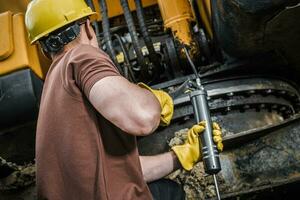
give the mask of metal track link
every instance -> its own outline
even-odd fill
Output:
[[[209,98],[209,104],[211,112],[212,120],[217,122],[222,128],[223,137],[238,137],[243,136],[242,132],[254,131],[263,127],[267,127],[271,125],[275,126],[295,116],[300,110],[300,95],[297,89],[289,82],[279,79],[259,77],[242,77],[240,78],[217,80],[204,83],[204,86],[208,92]],[[154,134],[144,138],[139,138],[138,144],[141,155],[152,155],[168,151],[167,141],[174,137],[174,132],[183,129],[191,127],[194,123],[193,116],[193,108],[186,93],[174,99],[175,110],[171,124],[167,129],[163,128],[158,129]],[[165,88],[163,84],[159,84],[160,88],[172,94],[186,79],[181,79],[178,81],[172,81],[177,83],[173,86],[167,83]]]
[[[266,110],[270,112],[275,111],[285,119],[294,115],[300,111],[300,94],[293,86],[283,81],[279,80],[256,78],[249,78],[249,79],[222,81],[204,85],[208,91],[209,103],[212,112],[219,112],[220,114],[225,115],[232,111],[246,112],[248,110],[253,109],[257,111]],[[175,111],[173,120],[178,120],[182,118],[193,114],[188,95],[183,95],[175,99],[174,98]],[[174,91],[174,87],[170,89]]]

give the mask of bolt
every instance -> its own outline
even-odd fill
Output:
[[[272,89],[268,89],[267,91],[266,89],[266,94],[272,94],[273,92],[273,90]]]
[[[186,121],[188,121],[190,118],[190,116],[186,115],[188,116],[184,116],[183,120]]]
[[[235,93],[231,92],[226,94],[228,95],[226,96],[231,97],[235,95],[233,94]]]

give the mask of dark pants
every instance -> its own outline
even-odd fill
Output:
[[[183,189],[182,186],[171,180],[167,179],[161,179],[156,181],[155,181],[148,184],[148,186],[152,194],[154,200],[184,200],[185,198],[185,194]]]

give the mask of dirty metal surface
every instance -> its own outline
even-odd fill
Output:
[[[300,153],[298,149],[300,145],[300,115],[295,116],[276,125],[272,125],[268,126],[248,132],[243,132],[239,135],[228,136],[224,138],[225,150],[221,155],[221,160],[222,170],[218,175],[220,190],[222,195],[222,199],[229,199],[235,197],[258,192],[270,188],[274,191],[276,186],[286,185],[300,180]],[[21,166],[8,162],[0,158],[0,167],[1,171],[0,184],[0,197],[7,199],[16,198],[25,200],[36,199],[35,186],[35,168],[33,164]],[[175,180],[184,186],[187,195],[187,199],[206,199],[215,197],[213,179],[204,173],[203,165],[200,161],[190,172],[178,170],[167,177]],[[182,143],[184,141],[187,129],[175,132],[175,136],[169,143],[170,146]],[[237,146],[228,146],[229,143],[242,136],[243,140]],[[252,138],[248,135],[256,135]]]
[[[262,1],[244,0],[216,0],[212,2],[214,28],[217,39],[222,48],[229,54],[236,57],[247,57],[271,51],[274,49],[274,43],[267,40],[270,35],[266,34],[266,26],[269,20],[287,7],[296,5],[300,0],[266,0]],[[294,41],[292,36],[291,38],[287,32],[294,28],[293,24],[288,27],[284,26],[280,29],[284,31],[283,36],[286,40]],[[275,36],[279,34],[273,33]],[[288,21],[284,21],[285,24]],[[286,28],[288,29],[281,29]]]
[[[221,190],[227,197],[239,195],[239,194],[252,192],[264,188],[269,188],[290,183],[297,181],[300,181],[300,153],[299,149],[300,143],[300,117],[298,114],[297,116],[275,128],[275,127],[263,130],[260,132],[264,132],[265,136],[255,139],[243,144],[239,147],[226,152],[221,157],[222,169],[221,176],[224,181],[221,185]]]
[[[4,130],[0,130],[0,156],[9,162],[12,162],[21,165],[27,162],[27,163],[32,161],[34,160],[35,144],[35,138],[36,122],[31,122],[24,124],[8,129]]]
[[[224,141],[223,142],[226,147],[226,149],[238,148],[239,147],[243,144],[247,142],[268,134],[277,130],[277,129],[284,128],[288,126],[298,120],[299,122],[300,114],[298,114],[286,120],[279,122],[275,124],[271,124],[257,128],[245,131],[243,131],[237,134],[229,135],[223,137]]]
[[[246,110],[251,107],[258,105],[258,109],[271,104],[275,110],[279,108],[279,111],[290,112],[295,113],[296,108],[297,109],[300,98],[299,92],[291,85],[285,81],[267,78],[241,78],[230,80],[223,80],[216,82],[212,82],[205,85],[210,100],[209,102],[211,110],[228,110],[234,107],[238,107],[241,111]],[[184,95],[180,97],[175,99],[174,98],[174,103],[177,108],[182,105],[189,104],[189,95]],[[177,114],[178,109],[177,111],[175,107],[175,113],[173,119],[181,118],[181,114]],[[273,105],[279,105],[276,107]]]
[[[211,112],[212,120],[218,122],[222,127],[224,136],[234,135],[238,135],[244,132],[258,129],[272,124],[276,125],[299,112],[299,105],[300,95],[293,85],[283,80],[278,79],[264,78],[260,77],[244,78],[240,77],[236,79],[228,79],[210,82],[204,84],[209,96],[209,104]],[[174,99],[175,108],[171,125],[167,128],[160,128],[153,134],[147,137],[139,138],[138,142],[140,153],[144,155],[151,155],[168,151],[168,147],[166,143],[173,137],[173,133],[184,128],[189,128],[194,124],[193,113],[193,109],[186,94]]]
[[[268,42],[273,44],[273,45],[277,50],[279,52],[285,57],[285,59],[289,61],[289,64],[295,66],[299,70],[300,59],[299,55],[300,37],[300,27],[296,25],[298,23],[297,19],[299,19],[300,13],[300,3],[300,2],[296,5],[287,7],[271,19],[266,25],[266,38]]]
[[[218,175],[219,185],[221,193],[222,199],[234,199],[235,196],[239,198],[250,194],[259,194],[269,189],[268,193],[277,194],[277,188],[285,186],[287,189],[289,184],[293,184],[300,181],[300,153],[298,149],[300,145],[300,115],[296,116],[283,122],[277,126],[270,126],[256,130],[251,133],[257,136],[254,138],[247,137],[246,134],[241,133],[246,139],[237,146],[228,148],[227,143],[234,138],[230,137],[224,138],[225,150],[221,155],[221,160],[222,170]],[[213,182],[211,176],[205,175],[202,163],[200,162],[189,172],[183,170],[179,170],[173,173],[168,177],[182,184],[187,194],[187,199],[207,199],[215,197]],[[187,129],[176,132],[175,136],[169,143],[170,146],[181,144],[186,136]],[[258,199],[254,195],[250,197],[240,199]]]

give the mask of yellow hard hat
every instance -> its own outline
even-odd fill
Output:
[[[94,13],[91,8],[87,6],[84,0],[34,0],[29,3],[25,16],[25,23],[28,31],[31,44],[35,42],[41,38],[58,29],[75,21],[85,17],[89,16],[90,20],[93,21],[97,19],[98,15],[95,11]]]

